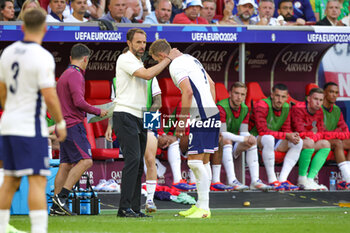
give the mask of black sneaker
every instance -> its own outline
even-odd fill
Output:
[[[117,215],[119,217],[131,217],[136,218],[140,216],[131,209],[132,208],[128,208],[126,209],[119,209]]]
[[[65,213],[65,214],[69,216],[73,216],[77,215],[76,213],[72,213],[69,208],[67,203],[69,199],[63,198],[58,197],[57,193],[53,198],[53,203],[57,205],[59,209]]]
[[[138,217],[142,218],[146,218],[151,217],[151,218],[154,216],[148,215],[140,211],[139,212],[135,212],[138,216]]]
[[[58,207],[56,208],[51,207],[50,210],[50,211],[49,215],[52,216],[65,216],[66,214],[65,212],[60,210]]]

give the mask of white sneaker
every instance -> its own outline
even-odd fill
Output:
[[[328,190],[327,186],[323,185],[324,184],[319,184],[320,190],[323,191],[328,191]]]
[[[101,191],[112,192],[120,192],[120,185],[116,183],[117,182],[113,179],[109,179],[111,180],[108,180],[107,184],[103,187]]]
[[[309,177],[304,184],[304,190],[320,190],[321,188],[313,179],[309,179]]]
[[[233,187],[233,190],[237,191],[241,191],[248,190],[249,188],[249,187],[241,183],[236,179],[237,180],[232,181],[234,182],[228,185]]]
[[[300,189],[304,189],[307,179],[307,177],[305,176],[300,176],[298,177],[298,181],[297,185],[298,185]]]
[[[271,190],[272,188],[271,186],[264,184],[259,178],[257,181],[253,182],[251,182],[250,187],[251,190],[256,190],[258,189],[264,191]]]
[[[101,179],[98,184],[98,185],[94,187],[94,191],[102,191],[103,187],[106,186],[107,182],[105,179]]]

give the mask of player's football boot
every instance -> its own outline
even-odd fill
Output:
[[[224,185],[224,184],[220,182],[215,182],[217,183],[212,183],[210,187],[210,190],[213,191],[229,191],[233,190],[233,187],[232,186]]]
[[[200,208],[196,208],[198,209],[191,214],[187,216],[184,217],[188,218],[211,218],[211,214],[210,210],[205,210]]]
[[[180,211],[179,214],[180,216],[184,216],[185,217],[192,214],[193,213],[198,209],[195,205],[191,205],[193,206],[189,209],[185,211]]]

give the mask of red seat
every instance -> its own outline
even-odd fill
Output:
[[[100,137],[104,137],[105,132],[108,124],[108,119],[94,123],[87,123],[85,119],[84,124],[87,131],[88,142],[89,141],[91,145],[92,159],[97,160],[115,159],[119,158],[119,149],[115,149],[97,148],[95,139]],[[107,80],[87,80],[85,87],[86,87],[85,98],[88,103],[92,105],[98,105],[107,103],[111,101],[110,96],[111,98],[111,83]]]
[[[246,100],[245,102],[249,109],[250,110],[255,102],[262,99],[267,98],[263,92],[259,84],[260,83],[254,82],[249,82],[247,85],[247,93]]]
[[[298,103],[299,102],[301,101],[296,100],[293,98],[288,94],[288,98],[286,102],[292,105],[294,105]]]
[[[178,105],[181,99],[181,92],[174,84],[171,78],[162,78],[158,80],[162,93],[162,107],[160,110],[162,114],[168,115],[168,116],[172,114],[175,109]]]
[[[97,105],[104,104],[110,102],[111,102],[111,85],[109,81],[107,80],[87,80],[85,84],[85,97],[86,101],[92,105]]]
[[[85,117],[84,123],[87,133],[87,138],[91,146],[92,159],[97,160],[117,159],[119,158],[119,149],[115,148],[111,149],[100,148],[96,148],[95,136],[93,128],[93,126],[91,123],[87,123],[87,119]]]
[[[229,96],[228,92],[224,84],[222,83],[215,83],[215,89],[216,99],[216,103],[220,101],[221,100],[228,98]]]
[[[310,91],[312,91],[310,90],[314,88],[318,88],[320,87],[316,84],[314,83],[310,83],[306,85],[305,90],[305,97],[307,97],[308,96]]]

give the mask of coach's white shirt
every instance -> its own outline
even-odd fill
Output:
[[[136,56],[129,51],[118,57],[116,64],[116,97],[114,101],[117,103],[114,112],[126,112],[131,114],[139,118],[143,118],[143,110],[145,110],[147,102],[147,81],[144,79],[138,78],[132,75],[135,71],[143,67],[143,62],[136,57]]]
[[[183,54],[172,61],[169,67],[170,74],[175,84],[179,88],[180,83],[187,78],[189,78],[191,85],[193,93],[192,102],[190,111],[191,119],[199,120],[200,119],[204,120],[218,113],[219,112],[210,92],[210,84],[208,79],[206,76],[205,71],[202,65],[196,58],[192,56],[187,54]]]
[[[53,55],[36,43],[30,42],[24,42],[18,41],[9,46],[4,50],[0,59],[0,81],[6,83],[7,91],[7,95],[4,112],[1,119],[1,134],[6,135],[25,136],[32,137],[40,135],[36,135],[36,127],[40,129],[41,137],[48,137],[48,131],[46,119],[46,105],[43,97],[41,96],[40,89],[54,87],[55,83],[55,76],[54,72],[55,66]]]

